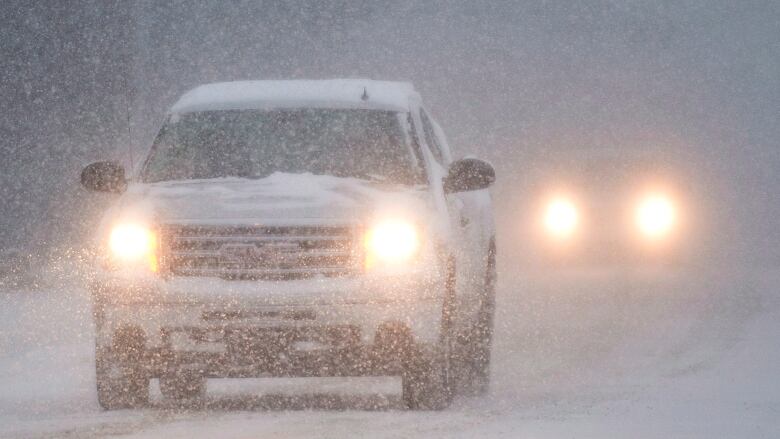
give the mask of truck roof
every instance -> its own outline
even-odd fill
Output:
[[[183,113],[214,110],[312,107],[321,108],[360,108],[399,111],[408,111],[412,100],[420,98],[410,83],[359,79],[332,79],[330,80],[265,80],[222,82],[198,86],[184,94],[171,108],[170,113]]]

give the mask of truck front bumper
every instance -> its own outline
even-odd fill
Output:
[[[388,348],[379,344],[398,343],[394,338],[407,337],[420,350],[437,350],[441,333],[445,287],[443,276],[409,275],[364,276],[283,281],[239,281],[214,278],[182,277],[167,279],[112,272],[92,284],[97,348],[110,348],[118,332],[130,328],[143,334],[152,375],[173,363],[197,368],[208,377],[232,377],[266,375],[303,376],[376,374],[387,362],[381,352]]]

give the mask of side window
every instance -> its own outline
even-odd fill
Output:
[[[444,166],[444,160],[442,152],[441,147],[437,138],[432,124],[430,120],[425,111],[421,111],[420,115],[422,120],[424,133],[426,142],[438,163]]]

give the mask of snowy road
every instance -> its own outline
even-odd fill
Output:
[[[135,438],[366,437],[529,437],[630,438],[703,437],[780,437],[780,381],[777,374],[780,361],[780,273],[674,275],[654,273],[600,272],[537,277],[513,275],[507,266],[501,274],[492,391],[486,398],[460,398],[445,412],[411,413],[399,409],[396,379],[326,380],[209,381],[209,396],[203,407],[175,410],[156,397],[153,408],[137,411],[102,412],[95,401],[91,326],[88,297],[70,280],[27,291],[0,291],[0,437],[131,437]]]

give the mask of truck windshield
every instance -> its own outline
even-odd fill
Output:
[[[227,110],[198,112],[172,116],[166,123],[155,141],[143,171],[143,180],[147,182],[228,177],[262,178],[275,172],[304,173],[350,177],[409,184],[423,183],[422,174],[407,143],[401,118],[397,112],[359,109],[278,109],[274,110]]]

